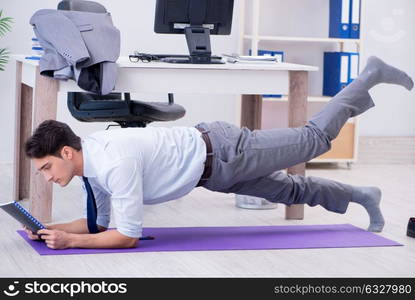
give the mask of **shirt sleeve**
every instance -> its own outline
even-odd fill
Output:
[[[110,220],[111,209],[110,196],[107,194],[94,188],[93,184],[90,184],[93,190],[96,203],[97,207],[97,224],[103,227],[108,228]],[[87,218],[87,194],[85,186],[82,180],[82,188],[83,210],[83,218]]]
[[[141,237],[142,231],[143,201],[143,171],[141,159],[135,158],[126,158],[115,163],[108,173],[107,180],[107,185],[111,193],[111,202],[117,228],[118,231],[124,235],[135,238]]]

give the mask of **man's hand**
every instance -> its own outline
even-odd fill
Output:
[[[35,240],[44,240],[49,248],[55,249],[78,248],[130,248],[138,246],[138,238],[129,237],[122,234],[115,230],[108,230],[95,234],[81,234],[69,232],[54,228],[56,225],[50,225],[45,229],[40,230],[34,235],[29,229],[25,228],[24,229],[30,239]],[[107,229],[102,227],[102,230]]]
[[[40,236],[36,234],[35,234],[29,229],[25,226],[23,228],[25,232],[26,232],[29,239],[34,240],[41,240]]]
[[[46,244],[49,248],[56,249],[65,249],[70,247],[71,238],[71,234],[64,231],[53,229],[42,229],[37,232],[37,234],[41,235],[41,239],[45,240]]]

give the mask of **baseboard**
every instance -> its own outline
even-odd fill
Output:
[[[361,136],[359,139],[359,146],[357,163],[368,164],[415,164],[415,137],[383,137]]]

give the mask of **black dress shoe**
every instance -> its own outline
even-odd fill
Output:
[[[413,218],[410,218],[408,223],[407,230],[407,236],[415,238],[415,217],[411,217]]]

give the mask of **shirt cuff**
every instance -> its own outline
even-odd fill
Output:
[[[140,238],[142,235],[142,229],[140,228],[136,230],[132,230],[124,228],[117,228],[117,231],[122,234],[129,237],[134,238]]]
[[[97,224],[103,227],[108,228],[110,220],[109,218],[102,216],[98,216],[97,219]]]

